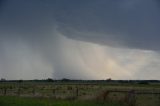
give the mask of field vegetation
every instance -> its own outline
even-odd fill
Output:
[[[146,83],[139,82],[133,83],[129,82],[125,83],[119,82],[95,82],[82,82],[62,81],[55,82],[51,81],[11,81],[13,82],[10,81],[6,82],[0,82],[0,106],[160,106],[160,83],[152,83],[154,82]]]

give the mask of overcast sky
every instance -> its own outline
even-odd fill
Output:
[[[160,79],[160,4],[159,0],[0,0],[0,78],[13,79],[41,79],[48,78],[59,79],[63,78],[80,79],[105,79],[109,78],[116,79]]]

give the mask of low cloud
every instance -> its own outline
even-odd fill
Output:
[[[159,3],[155,0],[125,0],[119,1],[107,0],[89,0],[87,1],[83,0],[79,1],[71,0],[54,1],[50,0],[43,1],[39,0],[31,1],[33,0],[14,0],[16,1],[9,0],[0,2],[0,56],[0,77],[4,77],[8,79],[41,79],[50,77],[56,79],[64,78],[79,79],[104,79],[108,78],[119,79],[159,79],[160,57],[159,50],[160,30],[159,32],[160,22]]]

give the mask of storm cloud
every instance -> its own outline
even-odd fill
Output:
[[[41,79],[50,77],[56,79],[64,78],[79,79],[104,79],[108,78],[119,79],[159,79],[160,57],[159,48],[160,32],[160,2],[157,0],[89,0],[24,0],[0,0],[0,78],[4,77],[8,79]]]

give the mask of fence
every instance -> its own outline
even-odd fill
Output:
[[[16,86],[8,87],[6,86],[0,87],[0,95],[3,96],[21,96],[40,97],[50,97],[58,99],[86,99],[84,98],[90,99],[94,99],[98,101],[114,101],[125,102],[127,106],[160,106],[160,89],[122,89],[116,88],[118,89],[105,88],[94,85],[88,85],[90,86],[85,85],[75,86],[77,85],[72,86],[62,85],[57,86],[55,85],[49,86],[51,85],[39,85],[33,86],[35,85],[28,86],[28,85],[26,86]]]

